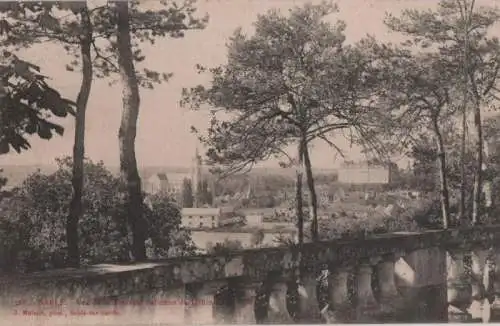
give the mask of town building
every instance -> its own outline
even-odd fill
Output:
[[[241,221],[241,217],[236,216],[234,212],[234,208],[228,207],[220,208],[204,207],[199,208],[183,208],[181,211],[181,217],[182,215],[181,223],[183,227],[188,228],[216,228],[228,225],[237,223]]]
[[[143,189],[146,193],[150,194],[165,193],[173,196],[182,194],[185,180],[190,181],[195,201],[194,206],[196,207],[201,206],[201,203],[197,203],[198,196],[196,194],[198,187],[201,182],[208,181],[208,187],[211,192],[214,188],[212,178],[208,175],[204,175],[202,169],[202,160],[197,148],[195,154],[192,160],[192,165],[189,172],[156,173],[147,179],[143,185]]]
[[[168,175],[165,173],[156,173],[147,179],[147,182],[143,186],[144,191],[150,194],[154,194],[163,193],[173,195],[181,193],[185,178],[186,179],[190,179],[190,175],[187,173],[169,173]]]
[[[249,226],[258,226],[263,224],[265,218],[273,217],[277,214],[276,213],[274,208],[249,208],[245,209],[241,209],[240,212],[245,218],[246,220],[246,224]]]
[[[263,224],[263,220],[264,216],[262,214],[254,213],[256,214],[251,214],[245,215],[246,225],[251,226],[260,226]]]

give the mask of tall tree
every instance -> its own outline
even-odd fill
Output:
[[[463,85],[462,117],[461,152],[460,151],[461,161],[460,169],[461,173],[460,202],[459,211],[459,216],[460,220],[464,219],[466,206],[466,164],[465,160],[466,152],[467,122],[469,95],[468,87],[469,77],[469,70],[468,65],[469,61],[468,57],[469,39],[469,33],[471,25],[472,14],[474,9],[475,1],[472,1],[469,6],[468,1],[466,0],[461,3],[460,0],[457,0],[457,4],[461,4],[460,11],[460,16],[464,22],[463,27],[464,40],[463,57],[463,79],[462,81]]]
[[[312,174],[312,164],[309,154],[310,143],[321,140],[338,149],[328,138],[332,132],[355,125],[359,127],[358,116],[351,115],[353,103],[357,103],[357,88],[366,81],[361,77],[365,63],[362,53],[351,48],[343,46],[345,25],[342,21],[333,25],[324,21],[325,17],[335,12],[338,8],[330,2],[317,5],[308,4],[301,8],[294,8],[287,18],[275,10],[259,16],[255,24],[255,35],[248,36],[238,29],[229,42],[227,64],[208,70],[212,77],[211,87],[207,88],[201,85],[185,91],[182,104],[197,110],[203,104],[209,104],[215,111],[207,137],[201,137],[201,141],[209,145],[208,156],[211,162],[225,167],[227,173],[251,168],[256,162],[284,154],[290,146],[299,146],[298,164],[304,165],[307,183],[309,187],[313,217],[311,233],[314,241],[318,240],[317,219],[317,205]],[[221,110],[226,116],[216,116]]]
[[[87,105],[91,89],[93,74],[91,47],[94,41],[93,29],[90,12],[86,1],[62,2],[49,1],[42,3],[18,3],[2,9],[14,20],[11,27],[9,42],[30,46],[43,42],[56,42],[62,44],[67,51],[75,51],[75,58],[81,58],[80,63],[82,67],[82,80],[76,101],[75,127],[73,153],[73,176],[72,180],[73,194],[66,223],[66,233],[68,249],[68,264],[75,267],[79,266],[78,232],[78,222],[82,216],[83,169],[85,150],[85,120]],[[65,18],[60,18],[55,12],[62,11]]]
[[[82,69],[82,84],[77,98],[78,110],[76,119],[74,153],[74,175],[73,182],[74,192],[67,224],[68,238],[68,246],[70,250],[70,260],[76,265],[78,255],[76,226],[81,215],[81,198],[83,171],[85,112],[94,70],[94,76],[100,78],[110,78],[110,83],[114,82],[113,75],[120,75],[116,42],[116,20],[112,2],[90,8],[86,1],[46,1],[40,3],[34,2],[2,4],[0,9],[8,13],[12,22],[9,27],[9,41],[26,46],[49,41],[60,43],[73,59],[66,69],[72,71],[79,65]],[[151,10],[136,2],[130,2],[129,19],[133,36],[138,42],[132,43],[133,61],[142,62],[145,58],[140,48],[140,43],[145,42],[154,43],[159,36],[183,37],[186,30],[203,28],[208,18],[199,19],[193,16],[196,11],[193,0],[185,0],[180,6],[175,3],[163,3]],[[135,72],[140,86],[150,88],[156,83],[168,80],[171,75],[144,68]]]
[[[120,155],[120,169],[122,178],[126,183],[128,196],[127,205],[129,222],[132,233],[133,248],[132,252],[135,259],[140,261],[146,258],[145,236],[143,220],[141,182],[138,172],[135,151],[135,141],[140,102],[139,88],[140,82],[134,64],[140,52],[134,51],[134,45],[131,38],[132,31],[140,31],[139,39],[148,40],[154,43],[154,36],[158,34],[164,36],[182,37],[184,30],[195,28],[203,28],[206,19],[201,20],[195,19],[191,14],[196,11],[192,8],[194,1],[185,1],[185,6],[179,7],[174,3],[173,8],[159,12],[147,11],[141,15],[136,2],[129,5],[128,2],[118,1],[114,2],[114,11],[116,15],[116,52],[120,77],[123,84],[123,113],[119,133]],[[152,75],[158,79],[160,75],[146,69],[146,77]]]
[[[460,79],[453,70],[448,69],[446,62],[442,62],[439,56],[432,54],[413,54],[409,51],[396,49],[387,58],[389,63],[386,67],[392,75],[388,80],[384,101],[388,101],[397,107],[401,108],[394,118],[397,123],[398,131],[390,130],[390,134],[395,134],[398,143],[402,134],[415,134],[426,133],[430,131],[433,136],[435,144],[432,148],[437,148],[437,156],[442,214],[442,225],[446,229],[450,222],[450,203],[448,181],[448,168],[446,160],[446,153],[444,133],[449,126],[449,122],[457,112],[456,106],[452,100],[456,94],[455,85]],[[414,136],[413,137],[417,142],[422,139]],[[407,42],[406,46],[413,44]]]
[[[209,187],[208,180],[204,179],[203,181],[200,181],[199,188],[197,195],[199,199],[198,200],[199,205],[212,205],[213,203],[213,196],[212,191]]]
[[[443,62],[459,76],[464,74],[464,60],[467,60],[466,66],[467,80],[467,92],[472,108],[476,144],[475,179],[473,190],[474,198],[472,216],[472,223],[479,222],[483,172],[483,143],[481,110],[488,106],[493,105],[498,98],[498,79],[500,67],[500,44],[497,37],[488,35],[492,27],[500,18],[498,11],[486,7],[474,9],[472,0],[441,0],[436,11],[405,10],[399,18],[391,17],[386,21],[393,30],[399,31],[411,36],[416,45],[427,51],[437,51]]]
[[[127,214],[130,227],[132,231],[132,252],[135,259],[139,261],[146,259],[145,235],[143,214],[142,210],[143,202],[140,177],[138,171],[135,150],[135,141],[140,102],[139,88],[139,84],[134,65],[134,56],[132,50],[132,46],[130,28],[130,23],[129,6],[128,2],[120,1],[115,3],[116,10],[118,66],[120,70],[120,75],[123,86],[123,109],[119,133],[120,161],[120,175],[127,188]]]
[[[186,179],[183,180],[182,197],[182,206],[188,208],[193,207],[194,202],[194,198],[193,193],[192,184],[190,180],[186,178]]]
[[[86,111],[91,89],[93,74],[91,51],[91,47],[93,38],[93,31],[88,8],[85,3],[79,11],[81,19],[81,35],[79,41],[81,55],[82,69],[82,80],[76,102],[77,106],[73,152],[73,162],[72,179],[73,195],[70,203],[70,207],[66,225],[66,233],[68,249],[69,264],[73,266],[79,266],[80,258],[78,244],[78,222],[83,215],[83,207],[82,203],[84,175],[85,137],[85,125]]]

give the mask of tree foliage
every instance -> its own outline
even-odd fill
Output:
[[[323,140],[335,149],[340,150],[330,139],[333,132],[346,129],[356,132],[361,143],[373,145],[375,141],[367,125],[378,122],[376,109],[372,111],[368,101],[373,97],[374,84],[368,71],[373,59],[363,53],[374,42],[366,42],[356,46],[345,46],[345,25],[342,21],[332,24],[325,21],[326,17],[336,12],[338,8],[328,1],[317,5],[308,4],[292,9],[287,17],[276,11],[271,11],[258,17],[255,23],[255,34],[248,36],[238,29],[231,38],[228,47],[228,63],[211,69],[200,67],[200,72],[207,72],[211,77],[210,88],[200,85],[184,91],[182,104],[198,109],[207,104],[211,108],[213,114],[207,136],[199,137],[209,147],[207,154],[210,163],[223,168],[225,173],[233,173],[251,168],[255,163],[273,157],[286,157],[294,164],[305,167],[307,184],[311,193],[311,204],[313,208],[313,235],[317,233],[317,207],[309,148],[312,141]],[[291,146],[298,149],[297,158],[292,158],[287,152]]]
[[[63,136],[64,128],[52,120],[58,117],[65,117],[69,114],[74,114],[74,103],[64,97],[55,89],[50,86],[47,81],[48,77],[41,74],[39,67],[19,58],[11,52],[4,50],[0,56],[0,119],[1,123],[0,132],[0,154],[7,154],[12,147],[17,153],[30,148],[29,136],[35,135],[43,139],[51,139],[55,133]]]
[[[182,206],[188,208],[193,207],[194,202],[194,198],[191,180],[186,178],[183,180],[182,195]]]
[[[193,243],[189,232],[181,227],[181,213],[179,207],[173,203],[171,199],[162,194],[158,194],[148,197],[151,205],[146,211],[146,219],[148,226],[148,238],[147,242],[149,251],[148,258],[164,258],[187,255],[193,255],[195,251],[195,247]]]
[[[483,143],[481,111],[488,107],[495,107],[498,99],[498,85],[500,65],[500,43],[498,37],[491,35],[492,28],[500,20],[500,12],[496,9],[485,7],[476,8],[474,0],[441,0],[436,11],[405,10],[400,17],[389,16],[386,23],[392,30],[399,31],[411,37],[406,44],[423,52],[432,52],[439,55],[440,62],[460,80],[461,76],[462,82],[456,85],[460,93],[464,94],[462,104],[465,110],[473,114],[475,146],[474,197],[472,216],[472,221],[477,223],[480,213],[483,173]],[[455,101],[463,98],[458,96]]]
[[[342,64],[346,58],[342,53],[348,50],[343,49],[345,23],[339,22],[333,26],[322,19],[337,10],[332,4],[314,5],[293,9],[288,18],[274,10],[265,15],[260,15],[255,23],[255,35],[248,36],[237,30],[231,38],[228,47],[228,64],[209,69],[200,67],[200,72],[208,72],[213,79],[209,88],[200,85],[184,92],[183,103],[197,110],[203,104],[209,104],[215,114],[207,135],[201,139],[209,145],[208,158],[214,163],[229,167],[234,171],[243,170],[257,162],[276,155],[281,156],[286,146],[294,144],[306,133],[308,142],[317,137],[325,135],[335,129],[346,127],[347,108],[343,107],[344,101],[339,100],[342,95],[347,96],[345,86],[349,78],[356,80]],[[323,101],[326,94],[337,96],[327,103]],[[333,86],[344,88],[332,95]],[[333,82],[330,78],[334,72],[338,74]],[[218,114],[221,110],[227,118]],[[336,115],[335,109],[343,110]],[[336,107],[331,105],[338,100]]]
[[[225,254],[244,249],[243,244],[238,240],[231,240],[226,238],[223,242],[218,242],[214,244],[216,245],[209,243],[207,245],[207,251],[209,254],[218,255]]]
[[[425,192],[434,193],[438,192],[438,186],[439,174],[437,162],[437,148],[433,138],[425,134],[421,134],[414,142],[408,155],[413,161],[413,172],[416,179],[415,185],[417,189]],[[446,170],[449,182],[450,198],[455,201],[459,196],[462,179],[461,172],[461,167],[460,145],[457,141],[459,134],[455,128],[444,133],[445,150],[447,155]],[[473,186],[474,170],[474,153],[471,142],[466,143],[465,161],[466,177],[466,185],[470,190]],[[469,196],[466,201],[467,212],[470,212],[472,196]]]
[[[116,83],[119,74],[116,29],[117,20],[113,1],[107,1],[101,5],[93,5],[85,1],[45,1],[41,2],[5,2],[0,5],[0,10],[9,16],[9,23],[4,24],[9,37],[6,43],[25,47],[47,42],[56,42],[63,44],[63,48],[69,55],[70,59],[66,66],[67,70],[72,71],[81,67],[79,43],[82,31],[81,18],[81,9],[88,6],[88,11],[93,30],[91,42],[92,46],[93,66],[96,72],[96,77],[109,79],[111,83]],[[132,46],[133,57],[136,63],[142,63],[147,59],[141,49],[141,43],[155,44],[160,38],[168,37],[177,38],[183,38],[186,31],[199,29],[203,29],[208,21],[208,16],[197,17],[195,4],[197,0],[182,0],[181,2],[171,1],[164,1],[153,4],[146,4],[131,0],[129,13],[131,30],[133,39]],[[147,88],[153,88],[154,84],[161,83],[167,81],[172,77],[171,73],[155,71],[149,67],[140,67],[136,72],[141,86]]]
[[[256,229],[252,234],[251,240],[252,246],[256,247],[260,246],[263,242],[265,235],[263,230],[261,229]]]
[[[78,219],[81,215],[82,164],[84,153],[84,128],[86,104],[89,96],[93,71],[98,78],[108,78],[112,84],[120,73],[120,51],[118,29],[120,12],[115,9],[123,5],[112,1],[107,1],[102,5],[94,6],[86,1],[46,1],[44,2],[10,2],[1,4],[0,9],[9,19],[2,21],[2,28],[8,37],[4,44],[22,47],[28,47],[45,42],[55,42],[61,44],[63,49],[70,55],[71,60],[66,66],[66,70],[73,71],[81,66],[84,74],[81,91],[78,96],[78,108],[75,134],[74,163],[74,193],[67,225],[72,259],[78,264],[78,249],[76,245]],[[203,28],[208,17],[198,19],[193,15],[196,11],[193,0],[186,0],[180,6],[175,2],[162,2],[155,9],[145,8],[149,5],[135,1],[127,5],[127,35],[132,34],[132,41],[128,42],[130,61],[141,62],[146,59],[141,50],[141,43],[148,42],[152,44],[159,38],[168,36],[176,38],[183,37],[186,30]],[[152,89],[154,84],[169,80],[171,74],[158,72],[148,68],[136,69],[132,62],[132,67],[137,85]],[[137,234],[135,226],[132,231]],[[120,134],[131,134],[125,131]]]
[[[46,175],[38,172],[29,176],[19,188],[13,190],[13,194],[0,203],[1,224],[0,228],[7,236],[2,238],[2,243],[9,251],[11,268],[23,262],[29,264],[29,269],[38,269],[48,267],[63,267],[66,263],[67,254],[65,236],[65,223],[71,197],[71,158],[58,159],[59,168],[54,174]],[[82,263],[87,264],[106,262],[129,261],[130,242],[128,236],[125,206],[123,188],[120,180],[109,172],[102,163],[94,163],[87,160],[84,167],[85,171],[83,199],[84,214],[78,225],[80,237],[79,241]],[[148,224],[148,235],[153,257],[164,257],[189,248],[189,235],[180,229],[179,209],[169,201],[154,199],[152,208],[145,208]],[[23,260],[21,255],[27,255]]]
[[[207,205],[211,206],[213,203],[213,190],[209,189],[209,185],[207,180],[206,179],[202,181],[201,180],[196,195],[198,197],[198,201],[197,201],[200,206]]]

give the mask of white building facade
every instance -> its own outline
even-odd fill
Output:
[[[181,212],[182,220],[181,219],[182,226],[189,229],[208,228],[216,228],[231,224],[237,223],[241,218],[235,216],[233,208],[220,208],[202,207],[200,208],[183,208]]]

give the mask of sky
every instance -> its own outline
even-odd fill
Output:
[[[156,70],[175,74],[169,82],[158,86],[153,90],[142,89],[136,148],[137,161],[140,166],[155,166],[176,167],[189,166],[197,145],[197,141],[190,131],[192,125],[200,129],[207,129],[207,112],[193,112],[179,106],[182,88],[206,82],[206,78],[198,75],[194,65],[199,64],[210,67],[224,63],[227,54],[226,42],[237,27],[251,33],[253,23],[258,15],[272,8],[280,9],[284,14],[289,8],[302,5],[308,1],[290,0],[198,0],[198,14],[208,13],[210,21],[205,30],[188,32],[183,39],[161,39],[153,46],[145,45],[146,64]],[[109,166],[119,166],[118,141],[117,137],[122,109],[120,83],[110,87],[106,80],[94,80],[87,111],[86,134],[86,156],[95,161],[102,161]],[[347,23],[347,42],[355,42],[369,33],[384,41],[397,41],[401,37],[390,33],[382,23],[386,12],[397,13],[406,8],[430,8],[435,6],[435,0],[338,0],[340,12],[327,18],[333,22],[339,18]],[[71,99],[75,99],[81,80],[79,72],[67,72],[64,65],[72,61],[58,45],[42,44],[23,52],[20,57],[42,66],[42,73],[51,77],[50,83]],[[49,141],[36,138],[31,139],[32,149],[20,154],[14,153],[0,156],[0,165],[12,165],[53,164],[55,158],[71,154],[74,134],[74,122],[72,117],[61,121],[66,130],[63,137],[57,136]],[[343,160],[326,144],[315,144],[312,150],[312,165],[317,168],[336,168]],[[349,153],[346,159],[355,160],[363,159],[358,148],[351,148],[346,139],[338,138],[334,141]],[[278,167],[277,161],[272,160],[262,165],[270,167]],[[490,4],[495,4],[499,1],[482,0]]]

